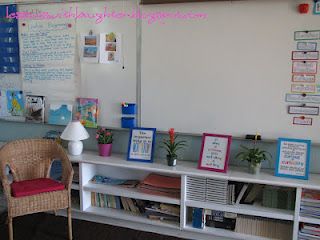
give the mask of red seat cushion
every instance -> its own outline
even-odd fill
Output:
[[[35,195],[41,193],[55,191],[61,190],[65,189],[65,186],[61,183],[51,179],[47,178],[37,178],[39,179],[26,180],[17,182],[13,182],[11,185],[12,196],[15,197],[21,197]]]

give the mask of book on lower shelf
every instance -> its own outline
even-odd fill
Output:
[[[115,196],[101,193],[97,193],[91,192],[91,205],[95,207],[108,208],[123,210],[132,213],[136,215],[144,216],[152,220],[169,221],[179,222],[180,218],[180,206],[171,204],[161,203],[151,201],[136,199],[129,198],[120,196]]]
[[[268,238],[283,239],[291,239],[292,237],[293,226],[291,222],[266,218],[258,217],[243,215],[238,214],[236,219],[236,223],[235,232],[251,235],[259,236]]]
[[[299,240],[319,240],[320,238],[320,226],[318,225],[305,223],[301,223],[300,226],[298,237]]]

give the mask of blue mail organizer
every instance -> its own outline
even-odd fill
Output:
[[[137,114],[136,113],[136,108],[137,108],[135,103],[124,103],[126,104],[122,104],[122,114],[129,115]]]
[[[136,127],[136,119],[133,117],[122,117],[121,120],[121,127],[124,128],[131,128]]]

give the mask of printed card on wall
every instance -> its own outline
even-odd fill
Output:
[[[299,117],[294,117],[293,120],[293,124],[295,125],[299,125],[312,126],[312,118],[303,116]]]
[[[48,122],[49,124],[60,125],[67,125],[72,119],[72,105],[70,104],[66,104],[63,103],[59,104],[50,104],[49,111],[49,115]]]
[[[23,92],[18,90],[7,90],[6,94],[7,96],[7,110],[10,114],[12,116],[23,116],[24,110]]]
[[[100,34],[100,58],[99,62],[102,63],[121,63],[121,34],[112,32],[108,33],[104,33]]]
[[[294,40],[315,40],[320,39],[320,30],[307,30],[305,31],[298,31],[294,32]]]
[[[156,129],[154,128],[132,128],[130,134],[129,142],[128,153],[127,159],[130,160],[134,161],[151,162],[153,161],[153,152],[155,140],[155,135]]]
[[[296,114],[313,115],[319,115],[319,107],[311,106],[288,106],[288,113],[291,114]]]
[[[309,168],[310,152],[311,140],[294,139],[282,138],[278,138],[278,156],[275,168],[275,176],[286,177],[304,179],[308,179]]]
[[[292,76],[292,82],[310,83],[315,83],[315,75],[299,74],[295,74],[293,75]]]
[[[320,104],[320,95],[302,94],[286,94],[286,102],[290,102],[307,103],[313,103]]]
[[[317,49],[317,42],[298,42],[297,45],[297,50],[306,51],[316,51]]]
[[[77,104],[76,119],[80,121],[85,127],[93,128],[97,128],[98,107],[98,99],[94,98],[77,98]]]
[[[317,72],[317,61],[293,61],[292,68],[292,73],[309,74],[316,74]]]
[[[293,51],[292,54],[292,60],[318,60],[319,58],[319,52],[317,51]]]
[[[232,137],[228,135],[222,135],[203,133],[202,144],[199,162],[198,164],[198,168],[220,172],[226,172],[228,167],[229,154],[230,150],[231,141]]]
[[[45,97],[43,96],[27,95],[26,98],[26,121],[29,122],[44,123],[44,119],[45,101]]]
[[[99,59],[99,35],[87,35],[81,34],[80,36],[81,52],[80,54],[82,63],[83,62],[90,63],[98,63]]]
[[[291,92],[298,93],[315,93],[316,91],[316,85],[306,84],[292,84],[291,87]]]
[[[1,90],[0,93],[0,117],[6,117],[10,116],[9,111],[8,113],[7,103],[7,99],[6,92],[5,90]]]

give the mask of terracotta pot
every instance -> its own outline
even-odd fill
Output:
[[[299,9],[299,13],[304,14],[308,13],[309,9],[309,4],[305,3],[301,4],[299,4],[298,9]]]
[[[112,143],[108,144],[98,144],[99,150],[99,155],[102,156],[110,156],[112,151]]]

